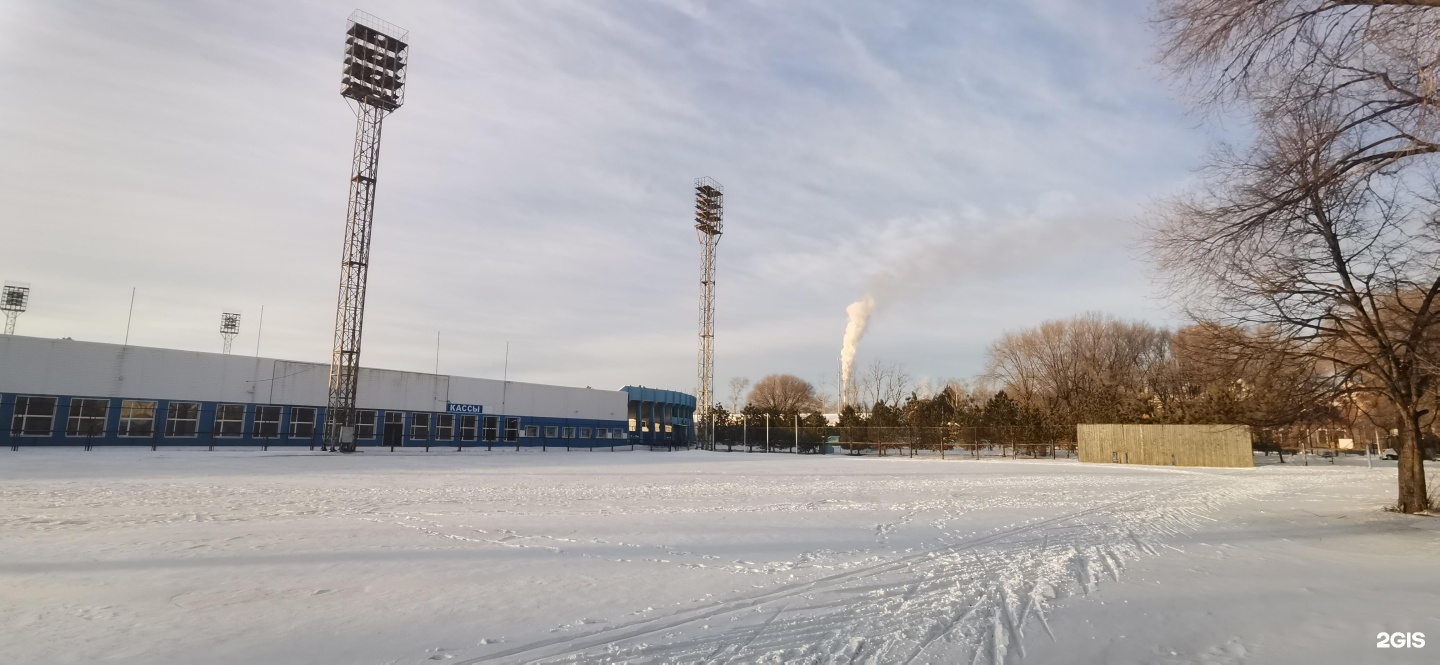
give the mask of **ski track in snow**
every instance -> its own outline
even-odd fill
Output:
[[[1246,476],[1212,474],[1204,478],[1139,492],[1058,516],[1033,520],[816,579],[651,617],[606,626],[590,632],[537,641],[458,662],[465,665],[493,662],[612,663],[875,663],[956,662],[999,664],[1023,659],[1024,630],[1035,625],[1048,632],[1046,614],[1053,600],[1072,593],[1088,593],[1106,578],[1118,579],[1127,561],[1156,554],[1209,519],[1205,513],[1268,494],[1302,491],[1293,482],[1283,485]],[[910,511],[893,524],[876,527],[882,545],[887,534],[916,516]]]
[[[420,483],[327,482],[321,487],[260,476],[242,482],[92,481],[19,481],[0,490],[0,534],[16,538],[27,532],[83,537],[165,525],[324,521],[389,532],[410,550],[516,548],[534,557],[590,559],[605,565],[638,563],[745,577],[744,590],[578,620],[516,636],[476,635],[472,646],[419,656],[475,665],[494,662],[592,663],[1011,663],[1021,661],[1027,633],[1049,633],[1047,618],[1059,598],[1088,593],[1108,579],[1117,579],[1130,562],[1180,549],[1188,536],[1212,521],[1211,513],[1249,501],[1349,482],[1342,477],[1293,477],[1253,471],[1126,470],[1125,475],[1052,469],[1047,474],[885,475],[888,467],[874,461],[873,476],[665,476],[663,482],[540,475],[524,483],[511,476]],[[794,512],[796,521],[835,515],[837,525],[869,525],[870,545],[861,538],[847,551],[816,549],[771,560],[736,559],[705,552],[705,540],[685,545],[647,540],[648,529],[626,529],[603,539],[545,526],[544,518],[576,518],[646,524],[657,518],[688,526],[721,517],[761,517]],[[267,548],[246,543],[241,536],[192,540],[188,536],[156,544],[176,559]],[[966,532],[970,516],[1017,509],[1047,515],[979,532]],[[113,544],[91,550],[94,558],[133,556],[139,546]],[[204,600],[179,594],[169,604],[185,609]],[[43,570],[47,564],[35,561],[15,570]],[[111,613],[114,607],[76,608]]]

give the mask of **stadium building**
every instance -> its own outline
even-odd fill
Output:
[[[6,423],[7,445],[290,445],[319,446],[324,432],[329,365],[317,363],[0,334],[0,423]],[[537,446],[606,447],[617,444],[687,445],[693,442],[694,396],[678,392],[628,386],[620,390],[603,390],[365,368],[359,374],[357,446]]]

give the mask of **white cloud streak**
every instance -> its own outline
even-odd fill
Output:
[[[1181,179],[1201,143],[1144,64],[1150,59],[1140,0],[1108,5],[1055,0],[977,5],[939,2],[569,2],[538,0],[468,4],[395,0],[365,8],[412,31],[414,54],[408,104],[386,123],[365,342],[365,364],[425,371],[432,365],[434,331],[443,331],[442,372],[497,376],[509,340],[514,378],[611,387],[633,382],[690,390],[693,380],[698,250],[689,221],[689,180],[707,174],[727,185],[727,233],[720,246],[717,350],[720,376],[778,371],[834,376],[835,315],[865,289],[924,293],[888,309],[867,345],[935,376],[974,371],[978,341],[1018,324],[1091,308],[1144,316],[1132,303],[1148,289],[1123,250],[1127,219],[1150,194]],[[0,217],[6,235],[1,277],[34,283],[35,305],[21,322],[21,333],[119,342],[130,285],[140,287],[132,342],[217,351],[220,307],[238,305],[248,313],[237,349],[254,348],[252,314],[266,305],[265,353],[310,360],[327,358],[353,120],[338,95],[340,32],[351,6],[335,2],[77,4],[28,0],[0,10],[0,82],[12,95],[0,133]]]

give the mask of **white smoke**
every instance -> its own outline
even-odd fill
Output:
[[[841,354],[841,407],[854,397],[850,394],[854,361],[860,340],[879,301],[889,304],[913,297],[928,285],[955,284],[965,278],[1002,279],[1046,263],[1052,256],[1081,254],[1094,251],[1113,240],[1105,237],[1089,219],[1076,219],[1074,197],[1064,193],[1042,195],[1031,210],[1016,210],[997,216],[972,208],[955,215],[947,214],[892,220],[848,243],[838,263],[870,267],[864,297],[847,306],[847,321]],[[838,259],[825,257],[825,265],[833,265]]]
[[[861,299],[849,305],[847,311],[848,320],[844,336],[841,354],[841,392],[842,400],[849,399],[850,391],[850,385],[854,360],[859,343],[863,336],[870,317],[876,305],[876,300],[868,294]]]

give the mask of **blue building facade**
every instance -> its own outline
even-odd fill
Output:
[[[653,445],[690,445],[694,443],[695,432],[693,420],[696,407],[696,398],[691,395],[674,391],[636,386],[627,386],[622,389],[627,396],[628,431],[637,442]]]
[[[0,432],[4,445],[319,446],[325,429],[328,366],[315,363],[15,336],[0,336]],[[683,394],[641,388],[642,403],[632,403],[630,391],[611,391],[362,368],[358,404],[357,444],[362,446],[551,447],[590,448],[656,441],[679,445],[689,442],[688,413]]]
[[[0,394],[0,421],[9,425],[3,432],[5,446],[62,445],[243,446],[319,446],[323,437],[326,407],[288,404],[253,404],[167,399],[97,397],[93,395],[48,395],[33,392]],[[590,418],[564,418],[503,414],[463,414],[395,409],[357,409],[357,446],[606,447],[631,443],[626,421]]]

